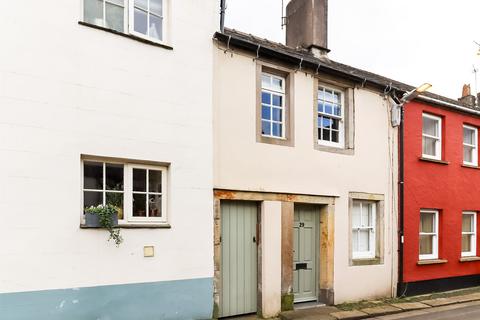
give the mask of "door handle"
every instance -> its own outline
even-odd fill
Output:
[[[253,242],[256,243],[256,238],[257,237],[253,236]]]

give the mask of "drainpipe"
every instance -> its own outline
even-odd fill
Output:
[[[226,4],[226,0],[221,0],[220,3],[220,32],[223,33],[224,33],[225,16]]]
[[[397,296],[403,296],[405,292],[403,277],[404,239],[404,105],[402,104],[400,108],[400,119],[401,119],[399,127],[399,192],[399,220],[398,243],[398,275]]]

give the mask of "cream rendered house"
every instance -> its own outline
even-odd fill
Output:
[[[282,310],[292,309],[294,303],[313,302],[332,304],[361,299],[393,296],[396,289],[397,145],[397,130],[390,125],[391,104],[386,95],[392,88],[394,81],[330,60],[327,55],[326,26],[326,0],[292,0],[287,9],[287,46],[231,30],[215,34],[214,67],[214,147],[215,301],[218,317],[256,312],[265,317],[275,316]]]
[[[0,52],[0,155],[2,163],[0,173],[0,319],[84,320],[89,319],[210,319],[213,311],[213,228],[212,110],[213,52],[212,36],[217,29],[219,1],[163,0],[64,0],[60,1],[2,1],[0,8],[2,48]],[[109,203],[119,207],[119,221],[124,242],[117,248],[108,238],[107,231],[85,227],[84,207]]]

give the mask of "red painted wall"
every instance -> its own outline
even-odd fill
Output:
[[[404,251],[404,267],[403,274],[405,282],[410,282],[476,274],[480,272],[480,262],[460,262],[461,252],[461,227],[462,211],[475,211],[480,212],[480,169],[462,167],[463,161],[463,124],[469,124],[480,128],[480,118],[442,108],[415,102],[411,102],[405,106],[405,182]],[[439,258],[448,260],[446,264],[424,265],[417,265],[419,254],[419,223],[420,209],[439,209]],[[442,160],[449,162],[448,165],[418,160],[422,154],[422,112],[442,117]],[[477,255],[480,255],[480,245],[477,237]],[[477,225],[477,235],[480,229]],[[477,215],[477,224],[480,220]]]

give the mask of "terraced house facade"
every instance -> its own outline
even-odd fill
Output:
[[[211,39],[217,28],[219,3],[214,1],[164,0],[67,0],[59,1],[2,2],[0,13],[3,28],[2,37],[0,56],[0,104],[2,111],[0,126],[0,151],[2,162],[0,173],[0,212],[2,219],[0,232],[0,319],[209,319],[212,314],[213,279],[212,116],[213,45]],[[104,230],[88,228],[84,216],[84,207],[109,203],[118,207],[118,217],[124,242],[117,248]]]

